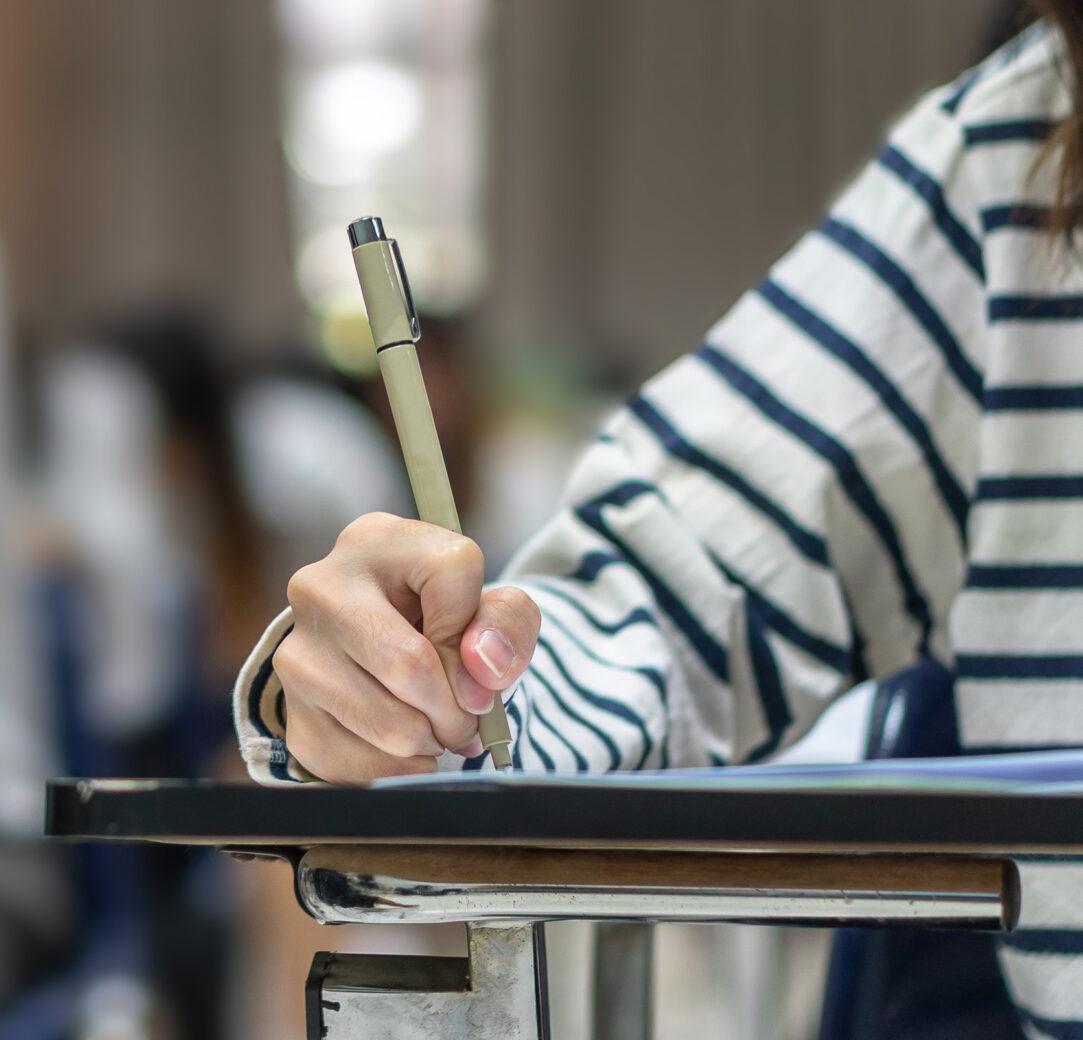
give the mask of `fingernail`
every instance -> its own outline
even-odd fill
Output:
[[[480,635],[475,645],[477,653],[496,679],[500,679],[504,677],[511,665],[514,658],[514,650],[510,642],[499,631],[492,629],[486,629]]]
[[[486,689],[469,675],[464,669],[458,676],[458,686],[464,708],[472,714],[483,715],[491,709],[494,697],[493,691]]]
[[[467,758],[475,758],[479,756],[483,753],[484,749],[480,735],[475,735],[473,739],[466,745],[457,752]]]

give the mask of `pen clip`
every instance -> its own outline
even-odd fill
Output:
[[[390,248],[397,268],[400,285],[403,292],[410,323],[412,338],[415,343],[420,339],[420,328],[412,293],[398,244],[396,239],[386,239]]]

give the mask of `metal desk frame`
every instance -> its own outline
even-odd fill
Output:
[[[1083,789],[1056,793],[974,787],[844,789],[828,785],[780,789],[741,784],[704,787],[678,782],[563,785],[519,776],[516,781],[378,785],[366,789],[270,788],[197,782],[60,781],[50,784],[47,833],[71,840],[161,841],[213,845],[242,856],[277,856],[292,862],[298,900],[320,922],[467,921],[467,958],[400,958],[318,954],[308,980],[309,1036],[329,1040],[452,1038],[548,1040],[542,921],[574,918],[604,921],[612,950],[641,972],[649,951],[628,921],[731,921],[888,926],[916,925],[1010,930],[1019,914],[1019,885],[1012,855],[1053,855],[1083,851]],[[641,1018],[639,1034],[626,1022],[608,1036],[648,1036],[642,1005],[628,1016]],[[614,1030],[619,1011],[611,1008],[601,1014]]]

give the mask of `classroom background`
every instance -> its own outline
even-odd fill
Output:
[[[281,606],[291,570],[325,553],[342,525],[365,510],[411,511],[345,237],[350,219],[377,214],[401,245],[422,319],[421,355],[465,528],[484,547],[491,575],[552,508],[573,453],[607,411],[644,377],[686,350],[807,226],[877,147],[887,127],[921,92],[953,77],[1017,31],[1022,4],[1013,0],[545,0],[95,0],[0,0],[0,894],[0,1040],[298,1040],[303,1034],[303,980],[315,949],[457,949],[456,929],[320,929],[293,904],[286,870],[183,849],[66,848],[40,840],[42,781],[56,775],[213,776],[244,780],[232,742],[228,691],[247,649]],[[670,927],[657,930],[659,1037],[676,1040],[730,1027],[734,1038],[805,1040],[815,1028],[827,936],[813,930]],[[566,925],[552,935],[554,1036],[586,1036],[590,930]],[[798,753],[841,760],[858,754],[861,704],[846,706]]]

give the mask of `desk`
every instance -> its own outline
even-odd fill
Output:
[[[1010,929],[1018,917],[1020,896],[1013,856],[1083,853],[1083,758],[1075,753],[850,766],[582,777],[453,776],[385,782],[358,789],[321,787],[269,788],[196,782],[60,780],[49,784],[47,833],[67,839],[208,843],[244,856],[281,856],[294,865],[297,895],[303,907],[319,921],[468,921],[468,959],[317,956],[309,982],[311,1035],[336,1040],[377,1037],[512,1037],[539,1040],[547,1035],[540,921],[570,918],[665,921],[743,921]]]

